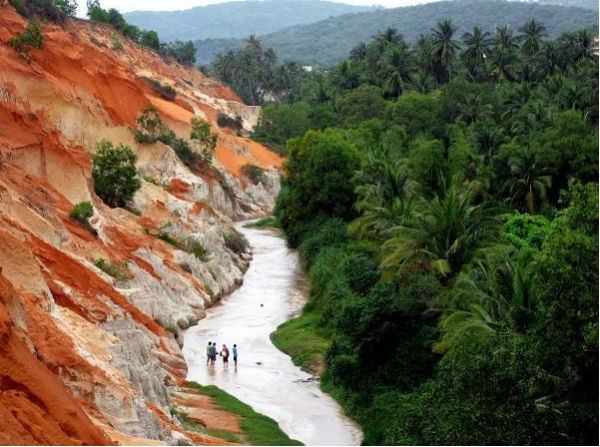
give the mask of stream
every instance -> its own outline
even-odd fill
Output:
[[[293,364],[289,356],[278,350],[271,342],[269,336],[282,323],[300,314],[306,299],[306,278],[299,264],[297,253],[287,248],[283,238],[271,230],[246,228],[240,222],[236,227],[249,241],[253,251],[253,259],[245,275],[243,285],[208,310],[204,319],[184,332],[184,346],[183,351],[188,367],[187,379],[205,385],[215,385],[251,406],[257,411],[274,419],[289,436],[307,445],[360,445],[362,433],[357,425],[343,414],[341,407],[328,395],[322,392],[313,376]],[[239,354],[238,364],[235,368],[231,356],[229,366],[225,368],[221,359],[217,358],[216,366],[206,366],[206,346],[209,341],[215,341],[220,351],[224,342],[231,350],[234,343],[238,345]]]

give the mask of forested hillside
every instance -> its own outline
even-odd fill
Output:
[[[161,39],[166,41],[179,40],[218,38],[241,38],[252,34],[263,35],[291,26],[316,22],[331,17],[343,14],[365,11],[375,8],[367,6],[358,6],[319,0],[267,0],[265,1],[236,1],[196,7],[190,9],[177,11],[136,11],[124,14],[128,21],[138,26],[155,30]]]
[[[325,371],[322,386],[334,395],[364,427],[366,444],[598,444],[598,59],[592,53],[593,36],[588,31],[572,31],[550,40],[543,23],[530,19],[516,30],[502,25],[490,33],[477,28],[459,30],[451,20],[443,20],[411,46],[392,28],[379,33],[367,44],[353,48],[350,58],[324,73],[312,73],[281,94],[282,102],[265,106],[255,136],[289,153],[275,215],[293,247],[297,247],[311,280],[311,297],[303,316],[282,326],[274,336],[275,342],[306,367]]]
[[[384,9],[329,18],[313,24],[292,27],[260,37],[266,47],[273,48],[280,58],[305,64],[326,66],[339,62],[345,58],[352,47],[361,42],[368,42],[374,34],[388,27],[396,28],[409,42],[413,42],[423,33],[428,33],[437,22],[443,19],[451,19],[461,34],[477,25],[485,31],[491,31],[500,24],[505,24],[515,29],[526,20],[532,17],[544,23],[550,36],[555,37],[561,33],[576,28],[590,27],[597,30],[598,12],[589,10],[559,6],[496,0],[462,0],[432,3],[415,6],[391,9]],[[197,59],[200,64],[207,64],[216,54],[243,47],[242,40],[213,40],[195,42],[197,49]]]

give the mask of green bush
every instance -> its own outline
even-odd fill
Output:
[[[119,281],[123,281],[129,279],[129,273],[126,261],[121,264],[111,261],[107,261],[101,258],[95,261],[94,265],[98,268]]]
[[[241,169],[242,174],[248,178],[255,184],[262,183],[266,183],[267,179],[265,174],[265,170],[259,166],[251,164],[244,164]]]
[[[359,154],[354,146],[345,140],[342,133],[334,130],[310,131],[303,137],[290,140],[288,144],[290,151],[284,166],[285,174],[282,180],[282,189],[277,201],[275,213],[285,231],[290,244],[293,248],[299,244],[303,226],[317,218],[337,217],[343,219],[350,219],[355,216],[354,204],[356,197],[351,180],[360,164]]]
[[[67,16],[72,17],[76,16],[77,8],[77,2],[73,0],[54,0],[54,3],[59,10]]]
[[[211,132],[210,124],[207,121],[200,118],[192,118],[191,125],[192,125],[192,129],[190,137],[192,141],[196,142],[200,148],[203,160],[208,163],[212,161],[217,143],[218,137],[216,133]]]
[[[81,221],[86,221],[93,216],[94,211],[92,203],[88,201],[83,201],[85,202],[80,202],[74,206],[69,215],[72,218]]]
[[[136,120],[138,127],[135,134],[136,140],[139,144],[152,143],[161,140],[167,140],[171,137],[167,135],[168,130],[159,115],[157,109],[151,105],[141,110],[140,114]]]
[[[229,128],[239,133],[243,128],[242,117],[238,115],[234,118],[232,118],[228,115],[222,112],[218,112],[217,117],[217,123],[219,127],[224,127]]]
[[[92,159],[93,163],[92,172],[94,183],[95,191],[102,200],[110,206],[115,207],[124,207],[133,197],[135,193],[141,186],[141,181],[137,176],[135,164],[136,157],[130,147],[120,144],[114,148],[112,143],[106,140],[102,140],[97,145],[97,150]]]
[[[31,51],[35,49],[42,49],[43,47],[42,25],[37,21],[33,20],[28,23],[26,29],[9,40],[8,43],[19,55],[29,61],[31,58]]]
[[[115,50],[119,51],[123,49],[123,46],[120,38],[118,34],[116,33],[112,33],[110,39],[113,50]]]
[[[200,241],[191,238],[186,241],[185,247],[185,251],[194,255],[199,261],[206,262],[208,259],[208,253]]]
[[[248,251],[250,247],[248,242],[246,238],[240,233],[234,230],[224,233],[224,238],[226,247],[233,251],[233,252],[237,254],[241,254]]]
[[[22,17],[29,18],[35,18],[41,20],[61,23],[67,16],[75,16],[77,5],[76,1],[70,0],[9,0],[9,2]]]
[[[30,18],[30,12],[25,3],[24,0],[9,0],[9,2],[17,12],[18,13],[22,16],[26,18]]]
[[[163,98],[167,100],[172,101],[176,98],[176,92],[174,88],[169,85],[165,84],[153,79],[147,79],[148,82],[152,89],[158,92]]]
[[[163,43],[161,42],[159,52],[165,56],[170,57],[182,64],[187,65],[193,65],[196,60],[196,49],[192,41],[186,41],[184,42],[177,40],[173,42]]]

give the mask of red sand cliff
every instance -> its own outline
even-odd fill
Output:
[[[210,302],[204,269],[197,273],[183,267],[182,254],[150,233],[170,222],[182,229],[198,231],[197,221],[228,228],[231,207],[216,193],[199,200],[197,191],[213,186],[216,180],[188,171],[166,146],[137,147],[131,130],[141,109],[153,103],[167,124],[183,137],[189,134],[189,121],[196,113],[214,123],[218,111],[243,115],[250,126],[258,110],[243,106],[233,91],[189,67],[184,67],[125,41],[123,50],[117,52],[110,47],[111,28],[74,19],[63,26],[44,25],[44,50],[34,52],[31,64],[16,55],[6,43],[27,24],[4,0],[0,4],[0,444],[99,444],[169,442],[181,435],[195,443],[214,444],[223,441],[200,434],[187,432],[169,413],[168,405],[178,403],[194,409],[194,400],[179,396],[176,403],[163,393],[184,382],[186,368],[176,341],[155,316],[135,305],[152,299],[151,293],[132,299],[145,286],[170,288],[163,301],[177,294],[171,290],[183,287]],[[100,138],[131,145],[138,154],[140,168],[169,178],[166,188],[145,182],[139,193],[141,216],[105,206],[92,190],[90,153]],[[220,138],[215,156],[224,169],[237,178],[244,163],[278,169],[282,159],[261,145],[213,126]],[[133,341],[140,340],[163,377],[159,383],[136,380],[117,357],[135,356]],[[92,266],[99,258],[135,265],[132,281],[139,281],[129,290]],[[96,211],[92,223],[98,231],[98,237],[68,217],[75,202],[91,200]],[[165,101],[144,79],[151,78],[172,86],[177,92],[176,101]],[[229,257],[221,261],[234,280],[238,274]],[[222,416],[224,426],[237,426],[230,416]],[[202,412],[211,411],[210,405],[203,404]],[[219,411],[210,419],[219,422]]]

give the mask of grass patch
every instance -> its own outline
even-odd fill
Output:
[[[321,327],[319,323],[321,319],[320,313],[313,310],[308,312],[304,313],[299,317],[288,321],[279,326],[271,335],[271,339],[274,345],[280,350],[290,355],[295,364],[313,373],[320,375],[323,371],[324,367],[325,355],[331,344],[331,341],[326,330]]]
[[[119,281],[123,281],[129,279],[129,273],[126,262],[120,263],[115,262],[111,261],[107,261],[101,258],[95,261],[94,265],[101,270]]]
[[[210,429],[199,424],[190,419],[187,414],[183,411],[176,409],[171,409],[171,413],[177,416],[185,430],[200,433],[218,438],[228,442],[238,443],[242,443],[239,437],[235,434],[230,432],[219,430]]]
[[[215,404],[223,410],[240,416],[240,422],[242,430],[244,431],[247,443],[251,445],[303,445],[298,441],[291,439],[282,431],[274,420],[256,412],[248,405],[215,386],[211,385],[207,386],[203,386],[193,382],[187,382],[188,387],[204,395],[212,397]]]
[[[245,227],[250,228],[281,228],[281,226],[279,222],[275,216],[269,216],[252,223],[245,225]]]

